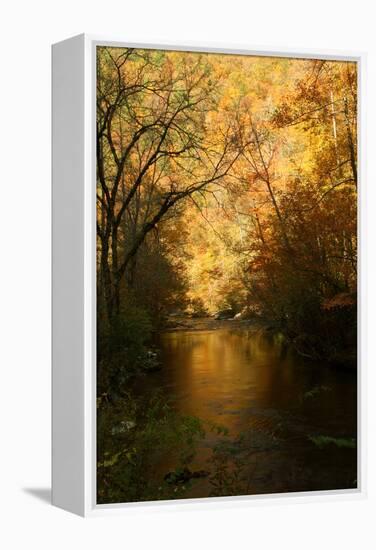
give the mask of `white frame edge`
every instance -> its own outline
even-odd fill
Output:
[[[85,152],[84,133],[85,123],[84,36],[79,36],[53,46],[52,53],[52,500],[53,504],[81,515],[85,513],[84,496],[85,492],[84,443],[86,439],[84,421],[85,405],[83,392],[87,381],[84,375],[84,328],[85,324],[84,309],[84,230],[85,222],[83,212],[84,202]]]
[[[273,503],[322,502],[366,498],[366,340],[365,327],[366,253],[363,240],[366,233],[365,128],[366,54],[342,51],[281,49],[212,43],[134,43],[83,34],[53,45],[52,53],[53,62],[52,79],[53,104],[52,111],[53,248],[52,329],[52,501],[55,505],[83,516],[95,516],[147,510],[154,511],[199,508],[212,509]],[[244,496],[96,505],[96,224],[95,107],[96,49],[98,45],[216,53],[355,61],[358,66],[358,137],[359,168],[358,235],[360,246],[358,270],[358,489]]]

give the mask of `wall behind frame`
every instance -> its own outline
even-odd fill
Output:
[[[222,511],[133,513],[128,519],[123,516],[84,521],[49,505],[50,469],[50,186],[50,44],[84,31],[102,35],[123,37],[137,42],[190,40],[267,45],[271,47],[324,48],[368,51],[367,132],[364,144],[368,159],[367,195],[368,225],[364,245],[368,253],[367,268],[369,284],[367,307],[369,339],[367,386],[371,397],[376,384],[376,351],[371,345],[374,334],[376,303],[375,287],[370,282],[376,278],[376,250],[371,244],[376,239],[376,188],[371,182],[376,182],[376,104],[371,98],[376,97],[376,44],[374,38],[373,2],[362,0],[358,3],[320,0],[304,6],[297,0],[218,3],[193,0],[188,4],[146,0],[141,4],[106,0],[53,2],[16,0],[3,6],[3,24],[2,97],[2,204],[1,227],[3,266],[1,271],[2,313],[1,377],[3,390],[0,402],[2,414],[2,437],[11,443],[2,454],[1,485],[2,539],[7,540],[10,548],[36,547],[42,549],[90,548],[97,549],[126,546],[142,549],[248,548],[296,550],[339,547],[343,550],[358,548],[369,550],[375,548],[376,477],[372,464],[376,464],[376,401],[369,398],[367,418],[369,499],[359,502],[274,505],[270,503],[246,509],[229,508]]]

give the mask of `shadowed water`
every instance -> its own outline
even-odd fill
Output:
[[[340,489],[356,487],[357,469],[356,449],[357,405],[356,372],[334,369],[323,363],[312,362],[295,355],[278,335],[267,334],[251,329],[218,328],[218,330],[174,331],[160,334],[158,344],[161,350],[162,370],[150,376],[140,393],[161,387],[163,394],[173,400],[175,409],[181,413],[197,416],[206,421],[224,426],[230,431],[225,441],[232,440],[242,461],[242,481],[238,492],[251,494],[275,492]],[[210,469],[212,448],[223,440],[223,435],[210,431],[198,448],[193,467]],[[187,496],[207,496],[211,493],[208,478],[196,482]],[[171,457],[167,456],[162,468],[167,472],[172,464]],[[235,441],[242,434],[242,444]]]

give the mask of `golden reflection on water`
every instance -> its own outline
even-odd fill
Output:
[[[296,356],[280,336],[245,328],[239,329],[222,328],[217,330],[201,330],[166,332],[160,335],[157,344],[160,349],[161,370],[148,376],[138,390],[140,394],[159,390],[179,413],[199,417],[204,423],[225,426],[229,431],[229,437],[234,441],[242,433],[250,443],[248,471],[250,482],[245,490],[251,494],[270,492],[329,489],[351,487],[356,477],[356,451],[345,451],[332,447],[324,450],[315,449],[309,439],[310,434],[324,434],[328,436],[356,438],[357,422],[356,403],[356,373],[339,371],[321,363],[315,363]],[[210,469],[211,451],[223,437],[208,429],[205,439],[199,442],[192,469]],[[207,478],[196,482],[186,496],[209,496],[210,484]],[[167,452],[156,470],[162,476],[176,467],[176,457]],[[328,388],[311,398],[304,397],[312,388]]]
[[[345,429],[356,430],[356,404],[354,379],[342,373],[335,373],[325,365],[309,362],[296,356],[285,344],[279,335],[267,334],[251,329],[226,329],[206,331],[180,331],[164,333],[160,337],[162,370],[154,379],[155,387],[161,387],[166,396],[173,399],[175,408],[181,413],[193,415],[226,426],[235,435],[260,421],[261,410],[263,423],[269,411],[302,412],[302,398],[307,391],[318,385],[329,386],[331,391],[320,396],[320,406],[312,412],[308,406],[303,406],[304,411],[317,428],[331,423],[343,424]]]

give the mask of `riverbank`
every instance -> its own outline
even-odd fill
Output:
[[[223,329],[236,329],[245,328],[249,329],[253,328],[256,330],[265,330],[266,328],[260,321],[247,319],[216,319],[213,317],[198,317],[178,316],[168,317],[165,327],[159,332],[192,331],[211,331]]]

